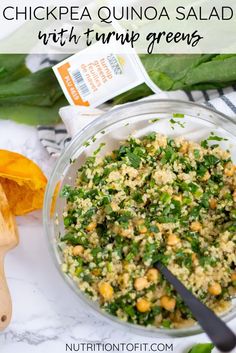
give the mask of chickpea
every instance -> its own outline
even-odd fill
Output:
[[[235,166],[230,163],[227,163],[224,169],[224,174],[229,177],[233,176],[235,172]]]
[[[191,258],[193,263],[195,263],[197,261],[197,257],[196,253],[192,253]]]
[[[139,228],[138,227],[140,233],[143,234],[147,233],[147,227],[144,225],[140,225]]]
[[[82,255],[84,251],[84,247],[80,245],[76,245],[73,249],[72,252],[73,256],[80,256]]]
[[[196,221],[195,221],[191,223],[190,228],[191,230],[195,232],[199,232],[202,228],[202,226],[200,222]]]
[[[211,209],[216,209],[217,205],[217,201],[213,198],[211,200],[210,198],[209,204]]]
[[[121,236],[129,238],[132,237],[133,233],[133,230],[131,226],[130,225],[127,229],[121,228],[120,230],[120,234]]]
[[[236,272],[234,272],[231,274],[231,278],[232,282],[235,282],[236,280]]]
[[[173,199],[177,201],[182,202],[182,195],[175,195],[174,194]]]
[[[91,223],[87,225],[86,230],[90,232],[91,231],[95,230],[95,229],[97,225],[97,223],[95,222],[91,222]]]
[[[119,234],[120,231],[120,227],[116,224],[115,223],[112,227],[113,232],[117,234]]]
[[[144,313],[149,311],[151,306],[150,303],[150,302],[143,298],[139,298],[136,303],[137,310],[140,312]]]
[[[178,243],[179,243],[180,240],[178,236],[174,234],[171,234],[168,236],[167,243],[169,246],[174,246]]]
[[[132,237],[133,233],[133,229],[130,224],[128,227],[129,228],[124,228],[119,225],[115,224],[113,227],[113,232],[123,237],[127,237],[128,238]]]
[[[148,281],[156,283],[157,281],[158,283],[159,275],[159,271],[157,269],[153,268],[152,268],[148,270],[146,275],[148,280]]]
[[[202,178],[202,181],[206,181],[210,179],[211,176],[209,172],[207,171]]]
[[[212,283],[208,288],[208,291],[211,295],[216,296],[220,295],[222,291],[221,285],[219,283],[215,282],[216,283]]]
[[[144,219],[138,219],[137,221],[136,219],[136,224],[138,227],[138,231],[142,234],[146,233],[147,232],[147,228],[144,223]]]
[[[147,232],[147,228],[144,223],[144,219],[138,219],[137,221],[136,219],[136,225],[138,226],[138,230],[139,230],[141,234],[143,229],[144,234],[145,233]]]
[[[176,305],[176,301],[175,299],[168,296],[163,296],[162,298],[161,296],[160,303],[161,307],[162,307],[166,310],[172,312],[174,311]]]
[[[113,292],[113,288],[109,283],[105,282],[103,282],[99,284],[99,292],[104,299],[106,301],[110,301],[112,299],[114,291]]]
[[[140,277],[136,279],[135,278],[134,286],[137,291],[141,291],[146,288],[148,287],[148,282],[146,278],[144,277]]]
[[[187,141],[183,141],[181,146],[179,150],[181,153],[185,154],[189,151],[188,150],[189,145]]]
[[[180,310],[176,310],[175,312],[170,314],[171,320],[178,323],[181,323],[183,319],[182,320],[182,316]]]

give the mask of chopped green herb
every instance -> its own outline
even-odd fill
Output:
[[[183,118],[186,116],[184,114],[176,113],[174,113],[173,116],[175,118]]]
[[[192,347],[188,352],[189,353],[211,353],[214,347],[215,346],[211,343],[203,343],[201,344],[197,344]]]
[[[139,168],[141,162],[141,158],[133,153],[129,152],[128,154],[127,152],[127,156],[129,160],[131,165],[133,166],[131,167],[138,168]]]

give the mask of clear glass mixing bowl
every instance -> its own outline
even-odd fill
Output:
[[[55,262],[56,266],[64,279],[72,288],[84,305],[89,305],[98,314],[102,315],[104,319],[132,330],[136,333],[147,336],[187,336],[202,332],[201,328],[197,324],[191,327],[178,329],[170,329],[150,327],[145,327],[124,322],[119,319],[104,312],[94,303],[87,298],[78,288],[71,278],[61,271],[62,258],[57,245],[58,236],[64,232],[64,227],[62,213],[65,206],[65,200],[59,197],[59,192],[64,184],[73,185],[78,167],[84,162],[87,156],[91,155],[93,151],[97,149],[101,143],[107,143],[100,153],[104,154],[119,146],[121,141],[125,140],[130,134],[141,136],[153,131],[159,132],[171,137],[183,136],[188,139],[196,141],[200,141],[207,138],[211,132],[219,136],[227,138],[227,141],[220,141],[222,148],[230,150],[235,164],[236,162],[236,125],[232,119],[220,113],[203,106],[192,103],[172,100],[147,100],[142,102],[132,103],[114,109],[103,115],[88,125],[76,135],[58,160],[49,180],[45,198],[43,214],[44,226],[50,245],[51,252]],[[222,315],[222,319],[227,322],[236,317],[236,301],[234,298],[232,309],[228,312]],[[174,113],[184,114],[184,117],[174,118],[176,124],[170,121]]]

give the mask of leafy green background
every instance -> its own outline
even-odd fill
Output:
[[[236,54],[222,55],[195,55],[175,55],[153,54],[151,55],[141,55],[140,58],[149,76],[158,87],[163,91],[184,90],[188,91],[193,90],[201,90],[222,88],[230,85],[236,83]],[[132,101],[151,95],[153,93],[145,83],[139,86],[128,91],[113,99],[114,104],[120,104]]]
[[[55,76],[51,67],[45,68],[35,73],[31,73],[26,66],[26,55],[20,54],[0,54],[0,119],[10,119],[19,122],[32,125],[43,124],[55,124],[61,120],[58,114],[59,108],[68,104],[66,99]],[[165,55],[154,54],[150,55],[141,55],[140,57],[147,72],[150,77],[157,85],[161,89],[165,91],[182,89],[187,91],[192,90],[202,90],[214,88],[222,88],[236,83],[236,54],[225,55]],[[134,101],[152,94],[152,92],[146,84],[142,84],[114,98],[111,103],[114,104],[122,104],[127,102]]]

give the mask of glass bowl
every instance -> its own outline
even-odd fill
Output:
[[[202,332],[201,328],[197,324],[191,327],[176,329],[169,329],[152,327],[148,327],[127,323],[102,311],[97,304],[88,299],[79,289],[70,277],[61,270],[62,260],[61,254],[58,248],[57,243],[58,236],[64,232],[64,227],[62,214],[65,206],[65,200],[59,197],[59,192],[64,184],[73,185],[75,180],[76,172],[79,167],[92,152],[98,148],[101,143],[106,143],[101,152],[101,155],[116,148],[131,134],[137,136],[141,136],[153,131],[159,132],[171,137],[175,137],[182,136],[189,140],[200,141],[207,138],[211,132],[228,140],[219,142],[222,148],[230,150],[235,164],[236,162],[236,125],[232,119],[218,112],[203,106],[194,103],[171,100],[147,100],[145,101],[132,103],[113,109],[95,120],[80,131],[73,139],[69,145],[59,158],[49,180],[45,198],[43,214],[44,226],[50,246],[51,252],[57,268],[66,282],[67,282],[82,301],[84,305],[88,305],[98,314],[102,315],[104,319],[129,329],[137,334],[148,336],[170,336],[177,337],[193,335]],[[232,309],[228,312],[222,315],[222,319],[227,322],[236,317],[236,302],[234,298]],[[174,117],[173,114],[179,114]]]

